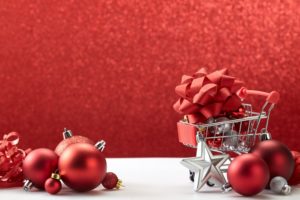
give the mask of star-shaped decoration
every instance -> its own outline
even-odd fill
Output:
[[[226,183],[226,180],[220,168],[226,162],[229,157],[227,154],[217,155],[213,155],[212,153],[204,141],[199,141],[197,147],[197,152],[196,157],[188,158],[182,160],[181,163],[182,164],[190,170],[194,172],[195,172],[194,183],[194,191],[198,191],[207,183],[209,179],[216,181],[222,185]]]

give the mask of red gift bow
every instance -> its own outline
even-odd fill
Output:
[[[22,166],[22,162],[27,154],[30,152],[30,149],[24,150],[18,148],[17,145],[19,142],[19,134],[15,132],[10,132],[12,133],[6,134],[3,136],[3,140],[0,140],[0,188],[3,187],[3,188],[12,187],[22,186],[23,179]]]
[[[175,87],[175,92],[181,97],[173,106],[174,109],[181,114],[187,115],[189,122],[194,123],[203,122],[209,118],[214,117],[219,115],[223,112],[229,112],[233,111],[237,109],[241,106],[241,100],[236,93],[243,85],[242,81],[238,80],[234,77],[228,75],[228,70],[226,69],[218,70],[208,74],[206,68],[202,68],[191,76],[185,75],[182,76],[181,84]]]

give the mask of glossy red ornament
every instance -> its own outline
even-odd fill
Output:
[[[93,189],[100,185],[105,176],[106,172],[106,162],[105,158],[101,152],[94,146],[89,144],[83,143],[78,143],[69,146],[68,148],[64,150],[60,157],[59,162],[59,173],[63,182],[68,186],[74,190],[81,192],[85,192]]]
[[[60,156],[64,150],[70,146],[70,145],[78,143],[85,143],[93,145],[94,143],[93,141],[86,137],[82,136],[78,136],[74,135],[76,136],[72,136],[63,140],[56,146],[55,151],[57,154],[58,155]]]
[[[284,179],[289,180],[293,172],[295,163],[292,155],[290,151],[285,145],[278,141],[274,140],[267,140],[257,144],[251,151],[254,154],[261,157],[267,164],[269,168],[270,172],[270,179],[271,179],[276,176],[280,176],[286,178]]]
[[[60,181],[60,180],[52,178],[48,178],[46,181],[44,186],[46,191],[50,194],[56,194],[61,190],[62,186],[61,182]]]
[[[252,154],[246,154],[236,157],[229,166],[227,174],[228,180],[233,189],[238,193],[245,196],[250,196],[255,195],[262,191],[266,186],[269,180],[269,170],[267,164],[259,157]]]
[[[119,189],[121,185],[121,181],[120,181],[115,173],[111,172],[107,172],[103,181],[102,182],[103,187],[107,189],[115,189],[113,188]]]
[[[23,170],[25,178],[26,179],[30,180],[33,184],[34,186],[40,189],[44,189],[44,184],[45,182],[57,168],[58,164],[58,158],[57,154],[53,151],[49,149],[44,148],[40,148],[32,151],[27,155],[23,162]]]
[[[291,177],[288,181],[289,185],[295,185],[300,184],[300,152],[295,151],[291,151],[293,157],[295,162],[295,165],[292,176]]]

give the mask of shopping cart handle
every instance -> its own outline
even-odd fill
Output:
[[[280,98],[280,94],[276,91],[273,91],[269,93],[261,91],[253,90],[248,90],[247,88],[243,87],[237,92],[237,94],[240,98],[244,99],[249,95],[255,95],[264,96],[266,97],[266,101],[273,104],[277,104]]]

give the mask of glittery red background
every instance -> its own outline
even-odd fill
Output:
[[[248,88],[258,89],[266,91],[279,90],[283,98],[271,117],[270,131],[274,138],[282,140],[292,148],[300,150],[298,139],[300,115],[300,87],[298,83],[300,79],[300,5],[297,0],[283,1],[263,0],[247,1],[235,0],[212,1],[160,0],[121,0],[111,1],[89,0],[40,1],[0,0],[0,130],[1,134],[14,130],[22,134],[21,146],[42,147],[55,147],[61,138],[62,128],[67,127],[75,133],[85,135],[95,140],[101,138],[107,141],[106,155],[116,157],[139,156],[180,156],[193,155],[194,151],[182,146],[177,141],[176,122],[180,117],[171,107],[177,99],[173,88],[178,84],[183,73],[192,74],[201,66],[206,66],[211,70],[223,67],[228,67],[233,75],[244,79]],[[263,98],[256,102],[262,103]]]

